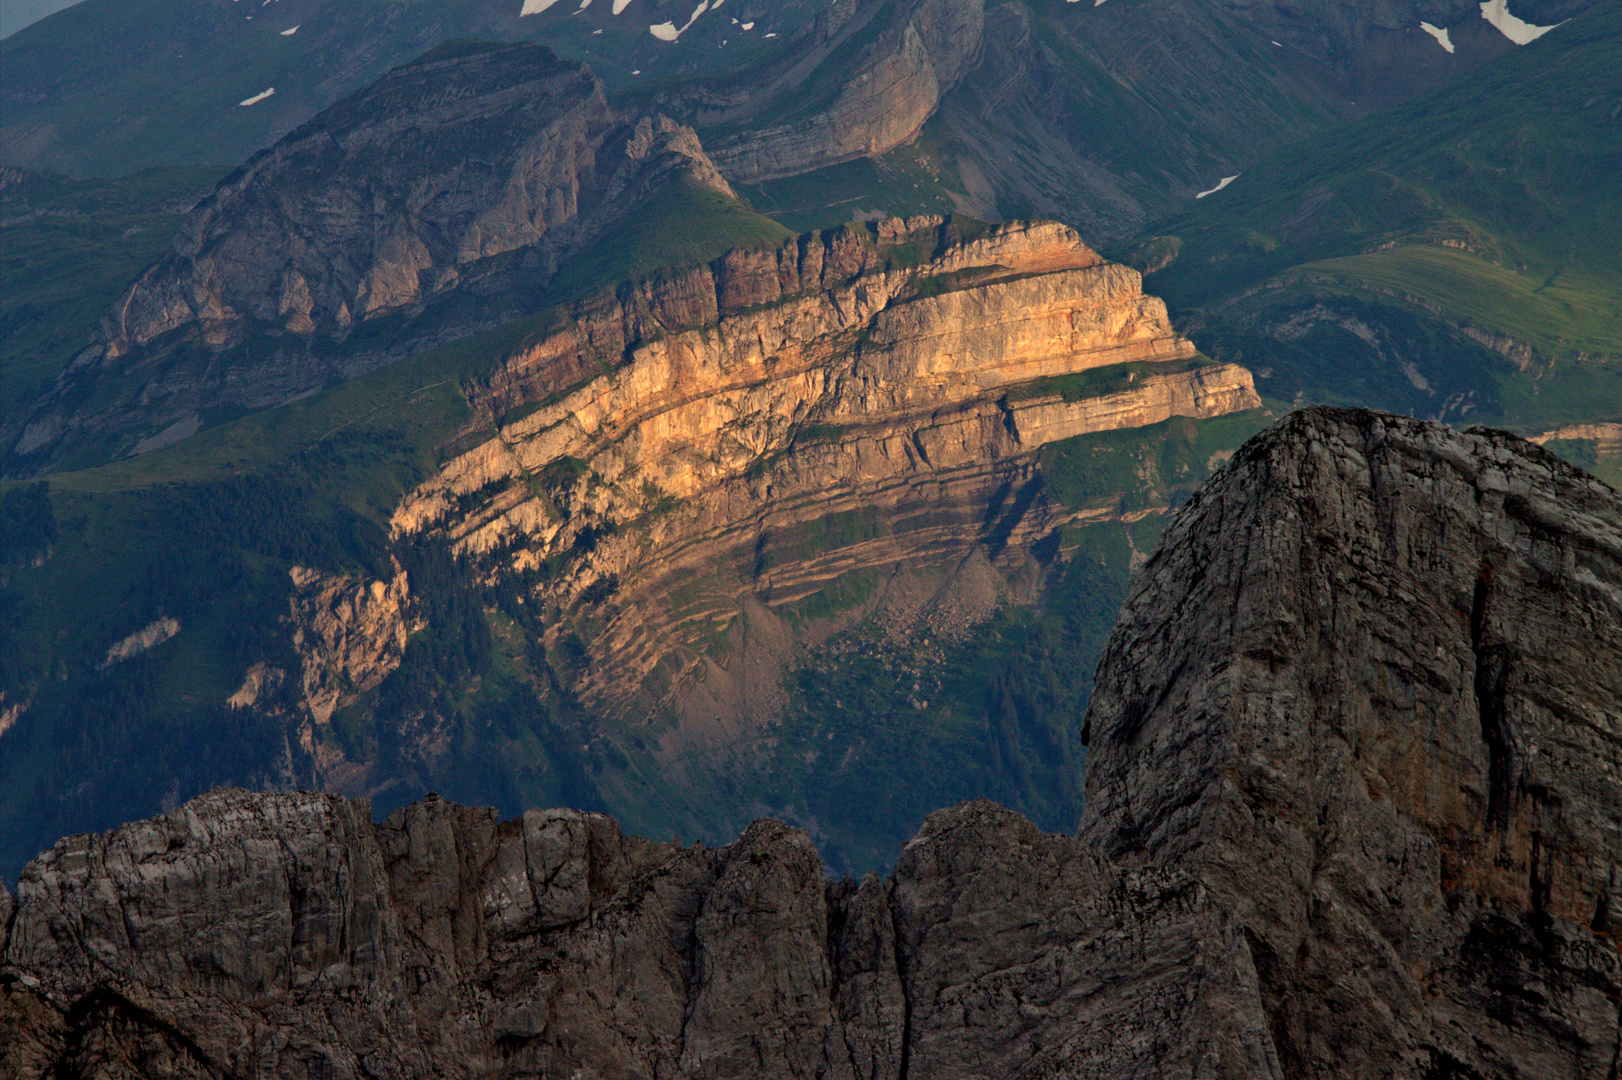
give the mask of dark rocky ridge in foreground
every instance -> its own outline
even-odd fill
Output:
[[[1077,838],[1048,835],[987,802],[938,812],[900,854],[892,877],[830,883],[803,833],[765,821],[716,851],[624,838],[606,817],[534,811],[513,822],[430,798],[373,826],[362,804],[330,796],[213,792],[160,819],[62,842],[26,869],[15,899],[0,899],[5,932],[0,1008],[6,1074],[229,1076],[1329,1077],[1616,1077],[1619,1065],[1622,758],[1622,507],[1613,491],[1519,439],[1358,412],[1307,410],[1250,442],[1180,514],[1138,579],[1101,668],[1092,714],[1088,810]]]

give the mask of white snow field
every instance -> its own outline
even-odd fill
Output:
[[[275,91],[273,86],[259,93],[239,102],[239,106],[251,106],[272,96]]]
[[[649,31],[653,36],[663,41],[674,42],[703,14],[710,8],[710,0],[701,0],[685,24],[678,29],[672,22],[667,22],[650,26]]]
[[[1241,175],[1236,173],[1235,175],[1222,178],[1217,185],[1210,189],[1196,194],[1195,199],[1202,199],[1210,195],[1222,190]]]
[[[1508,0],[1482,0],[1480,7],[1482,17],[1510,40],[1519,45],[1528,44],[1559,25],[1558,23],[1550,26],[1535,26],[1511,14],[1508,9]]]
[[[1427,22],[1422,21],[1419,26],[1423,31],[1433,37],[1444,50],[1450,54],[1455,52],[1455,48],[1450,39],[1450,31],[1445,28],[1439,28]]]

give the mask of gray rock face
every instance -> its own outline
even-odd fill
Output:
[[[1362,413],[1307,410],[1249,444],[1182,512],[1138,578],[1101,664],[1091,712],[1085,838],[1125,865],[1175,865],[1202,881],[1246,927],[1279,1057],[1290,1076],[1364,1075],[1615,1076],[1622,965],[1615,942],[1622,858],[1622,505],[1614,491],[1516,437]]]
[[[512,822],[430,797],[373,826],[363,804],[325,795],[212,792],[159,819],[63,841],[27,867],[0,925],[0,1063],[21,1075],[360,1077],[470,1076],[919,1078],[1616,1077],[1622,974],[1615,938],[1622,813],[1622,505],[1614,492],[1519,440],[1361,413],[1311,409],[1252,442],[1187,506],[1141,574],[1102,666],[1090,726],[1089,808],[1078,837],[1051,836],[987,801],[937,812],[900,854],[891,878],[828,882],[804,832],[764,821],[716,851],[626,838],[602,815],[535,810]]]
[[[54,389],[0,425],[0,442],[30,459],[26,471],[47,471],[60,455],[98,444],[121,455],[146,453],[196,433],[203,413],[218,407],[264,409],[533,311],[561,263],[677,181],[733,195],[690,129],[661,116],[624,117],[609,109],[601,83],[583,65],[564,62],[539,45],[475,46],[452,43],[335,104],[233,173],[190,212],[168,254],[138,278],[102,320],[101,341],[84,349]]]
[[[1213,1054],[1241,1077],[1269,1064],[1270,1045],[1241,928],[1187,875],[1153,870],[1121,874],[1073,838],[1042,834],[1025,819],[985,801],[937,813],[903,853],[893,878],[829,883],[806,834],[775,822],[756,822],[737,842],[715,851],[625,838],[607,817],[535,810],[514,821],[429,798],[372,827],[363,804],[321,794],[261,795],[222,790],[104,837],[71,837],[30,865],[20,883],[0,975],[0,1027],[16,1035],[8,1052],[32,1076],[55,1064],[95,1075],[161,1076],[822,1077],[845,1080],[1026,1075],[1125,1077],[1180,1061],[1189,1077]],[[1202,1033],[1172,1048],[1164,1033],[1183,1025]]]

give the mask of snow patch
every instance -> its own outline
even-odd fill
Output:
[[[740,24],[742,29],[746,31],[752,30],[753,26],[755,25],[753,21]]]
[[[263,91],[239,102],[239,106],[251,106],[272,96],[276,90],[273,86]]]
[[[524,0],[520,13],[520,17],[543,13],[558,0]]]
[[[778,36],[775,32],[769,32],[763,35],[764,38],[774,38]]]
[[[620,15],[632,0],[613,0],[612,9],[611,13],[616,16]]]
[[[280,32],[280,36],[291,36],[295,34],[301,24],[299,24]]]
[[[1535,26],[1511,14],[1508,9],[1508,0],[1482,0],[1479,6],[1483,18],[1518,46],[1528,44],[1562,23],[1558,23],[1550,26]]]
[[[589,7],[592,0],[581,0],[577,11],[584,11]]]
[[[1278,42],[1270,39],[1270,42],[1273,46],[1282,48],[1283,46]]]
[[[1216,186],[1205,191],[1196,194],[1195,199],[1202,199],[1210,195],[1222,190],[1241,175],[1236,173],[1235,175],[1222,178]]]
[[[701,0],[687,21],[681,28],[677,29],[672,22],[657,24],[649,27],[650,34],[663,41],[673,42],[696,22],[698,18],[710,8],[710,0]]]
[[[1432,36],[1445,51],[1451,54],[1455,52],[1455,48],[1450,39],[1450,31],[1445,28],[1439,28],[1427,22],[1422,21],[1419,26],[1423,31]]]

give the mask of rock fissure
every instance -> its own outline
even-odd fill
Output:
[[[1506,712],[1513,657],[1510,645],[1490,641],[1494,569],[1490,563],[1484,560],[1475,586],[1470,617],[1471,644],[1475,657],[1474,688],[1482,738],[1488,754],[1486,822],[1502,831],[1508,828],[1513,794],[1516,784],[1513,734]]]

